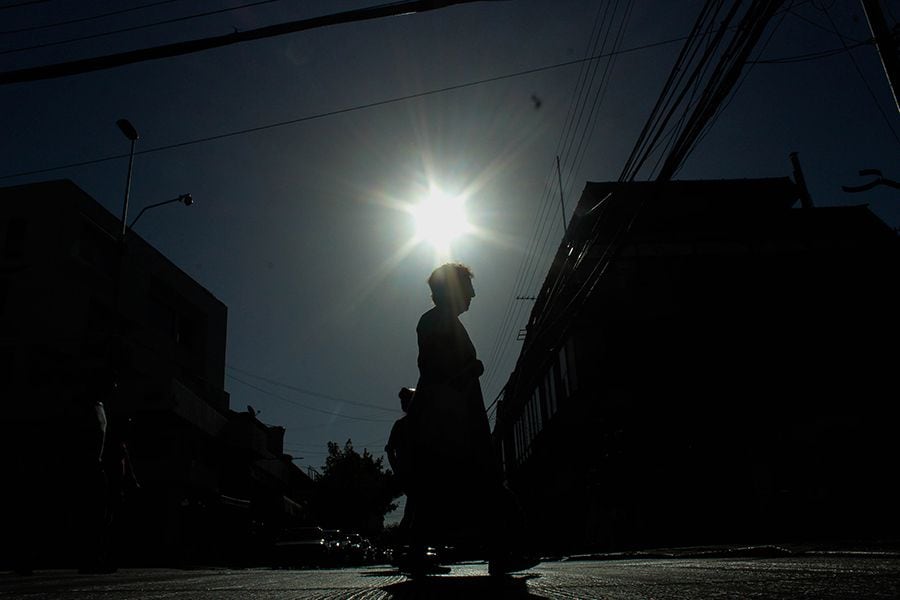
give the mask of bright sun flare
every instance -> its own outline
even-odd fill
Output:
[[[470,227],[466,217],[463,198],[448,195],[437,192],[433,192],[412,210],[416,225],[416,234],[418,239],[429,242],[438,250],[446,250],[454,239],[468,232]]]

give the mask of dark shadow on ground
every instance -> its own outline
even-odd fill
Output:
[[[382,588],[392,600],[447,600],[463,598],[467,600],[498,599],[523,599],[546,600],[545,597],[529,593],[527,586],[527,581],[540,575],[494,577],[486,575],[461,577],[443,576],[436,576],[396,583]]]

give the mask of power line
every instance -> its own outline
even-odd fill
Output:
[[[853,56],[852,52],[847,51],[847,54],[855,70],[859,76],[864,86],[895,140],[900,144],[900,137],[895,130],[892,122],[883,109],[875,94],[858,64]],[[840,40],[842,45],[845,49],[849,50],[844,38],[839,32],[835,23],[832,18],[828,9],[824,7],[822,9],[828,19],[834,33]]]
[[[744,83],[745,83],[757,62],[755,61],[745,60],[744,64],[748,66],[746,70],[741,74],[740,79],[737,83],[727,99],[715,112],[711,119],[706,124],[698,137],[694,147],[698,146],[706,137],[710,132],[715,124],[724,112],[731,104],[737,96]],[[781,12],[781,18],[772,29],[768,37],[758,52],[756,57],[761,57],[788,14],[794,14],[790,11],[794,8],[794,0],[791,0],[791,4]]]
[[[52,1],[53,0],[27,0],[23,1],[17,2],[3,5],[0,5],[0,10],[3,10],[25,6],[44,3]]]
[[[872,45],[873,41],[871,38],[867,40],[861,41],[845,47],[837,48],[811,53],[778,58],[766,59],[760,59],[752,61],[748,61],[748,64],[787,64],[805,62],[828,58],[842,54],[856,48],[863,46]]]
[[[227,377],[250,388],[288,403],[311,411],[320,413],[335,417],[369,422],[388,423],[393,421],[386,419],[375,419],[367,417],[360,417],[340,414],[334,411],[330,411],[307,405],[285,397],[270,391],[234,376],[227,373]]]
[[[541,209],[534,222],[534,230],[528,243],[513,287],[514,293],[507,306],[489,355],[489,367],[485,377],[486,387],[492,386],[499,366],[505,359],[515,339],[508,330],[510,323],[518,324],[523,307],[515,294],[532,291],[533,284],[547,240],[553,229],[547,220],[554,207],[550,200],[553,194],[553,167],[550,168],[539,205]],[[616,10],[610,15],[611,2],[606,2],[605,8],[601,5],[597,8],[581,68],[577,77],[565,121],[558,140],[555,155],[567,158],[572,142],[575,138],[599,64],[606,38],[601,42],[604,30],[607,30],[607,16],[611,27]]]
[[[185,0],[159,0],[154,2],[136,6],[79,18],[23,28],[11,30],[0,31],[0,34],[10,34],[30,32],[84,22],[127,13],[148,8],[176,2],[181,2]]]
[[[84,41],[105,37],[121,33],[131,32],[204,17],[229,12],[279,1],[281,0],[260,0],[255,2],[238,6],[182,16],[144,24],[108,31],[71,38],[0,51],[0,55],[10,54]],[[96,17],[75,20],[67,23],[75,23],[96,18]],[[112,12],[108,14],[120,14],[128,10]],[[26,29],[2,33],[12,33],[30,30]],[[39,28],[54,27],[58,25],[49,25]],[[176,0],[167,0],[171,2]]]
[[[349,400],[326,394],[312,390],[295,386],[287,383],[265,377],[227,364],[226,368],[251,377],[255,379],[307,395],[334,401],[351,405],[375,409],[396,414],[400,412],[400,410],[367,403]]]
[[[744,62],[783,0],[756,0],[747,10],[736,28],[737,32],[722,52],[699,100],[693,109],[684,129],[679,135],[674,148],[667,157],[657,181],[667,181],[693,148],[697,139],[738,79]],[[657,139],[690,88],[694,86],[698,76],[705,71],[713,55],[711,51],[720,45],[723,36],[719,35],[703,54],[698,64],[692,67],[692,72],[685,86],[672,85],[681,78],[675,73],[687,67],[694,60],[683,61],[692,43],[700,39],[699,33],[703,28],[702,23],[715,18],[722,5],[720,0],[708,0],[696,22],[691,35],[673,69],[654,110],[648,123],[654,124],[645,127],[642,137],[653,130]],[[629,232],[643,206],[643,202],[634,209],[629,220],[619,227],[582,283],[574,292],[561,310],[553,311],[546,300],[543,309],[544,318],[537,325],[541,332],[548,331],[568,315],[577,314],[587,303],[602,280],[623,236]],[[595,218],[593,231],[585,239],[585,243],[573,270],[577,270],[581,257],[587,255],[598,239],[600,218]],[[633,151],[619,180],[631,181],[640,166],[628,166],[640,153]],[[674,103],[666,112],[665,118],[659,119],[660,108],[670,102],[678,87],[682,87]],[[727,29],[727,23],[736,15],[734,4],[719,32]],[[643,142],[639,137],[637,148]]]
[[[809,18],[804,16],[799,13],[795,12],[792,7],[785,12],[790,14],[796,18],[803,21],[812,26],[821,30],[829,33],[830,34],[835,32]],[[848,37],[846,39],[852,42],[857,43],[861,41]]]
[[[268,124],[190,140],[143,150],[136,151],[134,155],[144,155],[266,130],[387,105],[504,80],[566,67],[612,55],[608,53],[595,56],[552,64],[507,74],[407,95],[353,106]],[[129,157],[128,152],[105,157],[34,170],[2,175],[0,179],[5,179],[91,165]],[[617,51],[617,55],[641,51],[683,41],[686,37],[671,39],[637,46]],[[0,81],[4,75],[0,73]]]
[[[11,71],[0,73],[0,84],[17,83],[75,75],[147,61],[178,56],[239,43],[267,38],[321,27],[355,22],[411,13],[425,12],[446,7],[451,5],[486,0],[406,0],[268,26],[246,31],[237,31],[225,35],[192,40],[120,53]]]

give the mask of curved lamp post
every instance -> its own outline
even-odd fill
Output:
[[[121,223],[120,239],[124,241],[127,229],[133,229],[137,221],[147,210],[175,202],[180,202],[187,206],[193,205],[193,200],[190,193],[180,195],[173,199],[149,205],[143,208],[137,216],[132,222],[130,226],[127,226],[127,217],[133,169],[135,142],[139,139],[139,135],[136,129],[129,120],[123,118],[116,121],[116,124],[125,137],[131,142],[127,175]]]
[[[130,140],[131,144],[125,190],[123,210],[121,222],[121,232],[120,234],[123,240],[126,232],[127,214],[132,176],[135,142],[140,137],[135,127],[125,118],[117,120],[116,124],[119,128],[125,137]]]
[[[175,202],[180,202],[187,206],[193,205],[193,200],[190,193],[185,194],[182,194],[175,198],[146,206],[138,214],[128,227],[129,229],[133,229],[139,218],[148,210]]]

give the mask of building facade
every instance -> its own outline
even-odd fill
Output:
[[[263,426],[252,414],[231,411],[224,387],[227,307],[132,231],[120,239],[120,221],[70,181],[62,180],[0,189],[0,394],[3,399],[3,461],[9,489],[2,514],[14,535],[5,537],[4,559],[32,555],[45,562],[69,562],[98,545],[113,550],[126,562],[181,564],[248,560],[247,551],[262,531],[288,518],[303,519],[302,501],[312,482],[282,451],[283,428]],[[118,503],[107,533],[94,524],[101,507],[108,506],[113,483],[123,489],[125,501]],[[124,441],[137,485],[128,472],[112,479],[125,457],[108,458]],[[94,482],[99,440],[103,444],[105,493]],[[107,435],[98,437],[98,421],[104,420]],[[103,404],[103,416],[98,419],[98,402]]]
[[[508,482],[522,499],[540,545],[548,551],[616,550],[693,544],[881,537],[898,532],[897,487],[892,471],[900,454],[892,413],[896,384],[900,258],[897,235],[865,207],[795,207],[801,191],[790,179],[587,184],[532,311],[518,363],[499,400],[494,434]]]

